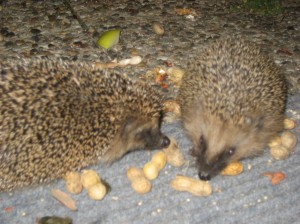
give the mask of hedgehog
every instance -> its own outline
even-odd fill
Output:
[[[100,162],[110,164],[132,150],[162,148],[169,145],[169,138],[160,131],[162,116],[162,98],[160,92],[144,82],[128,78],[116,71],[106,71],[97,69],[87,62],[71,62],[58,59],[35,59],[4,60],[0,62],[0,115],[0,191],[7,191],[48,182],[63,177],[68,171],[77,171],[84,167]]]
[[[256,44],[248,41],[243,37],[234,38],[230,37],[225,37],[205,47],[199,56],[195,57],[189,62],[178,93],[177,99],[181,109],[181,123],[193,146],[190,153],[195,157],[199,178],[203,180],[208,180],[219,174],[222,169],[231,162],[260,155],[272,137],[283,129],[283,123],[287,94],[286,80],[280,70],[267,54],[262,51]]]

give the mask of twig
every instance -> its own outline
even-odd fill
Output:
[[[71,5],[69,0],[63,0],[63,1],[65,5],[71,12],[74,19],[76,19],[84,31],[87,31],[88,30],[88,26],[85,23],[75,11]]]

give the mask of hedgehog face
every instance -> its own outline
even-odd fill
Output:
[[[110,151],[109,149],[102,159],[107,162],[112,162],[112,161],[121,157],[125,154],[131,151],[139,149],[155,149],[167,147],[170,143],[169,138],[161,133],[160,128],[161,118],[153,118],[149,120],[142,119],[138,119],[131,117],[126,119],[126,120],[122,126],[120,132],[115,138],[112,145]]]
[[[131,151],[137,149],[150,149],[167,147],[170,143],[169,139],[161,133],[160,128],[161,124],[160,118],[154,118],[148,121],[143,119],[128,118],[125,123],[121,131],[121,141],[127,145],[128,151]]]
[[[259,115],[247,116],[240,120],[240,122],[226,121],[222,121],[214,116],[210,115],[206,116],[202,114],[198,119],[193,119],[193,122],[186,122],[185,127],[189,136],[193,142],[192,155],[196,157],[196,163],[197,165],[199,178],[203,180],[208,180],[217,175],[231,162],[254,156],[260,154],[275,134],[282,129],[282,116],[274,115],[268,117]]]

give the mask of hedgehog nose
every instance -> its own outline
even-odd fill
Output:
[[[170,144],[170,139],[166,136],[164,136],[162,140],[161,146],[164,148],[169,146]]]
[[[206,181],[210,180],[211,178],[211,176],[206,172],[203,171],[198,174],[198,175],[201,180]]]

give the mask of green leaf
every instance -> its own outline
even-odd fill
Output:
[[[112,47],[118,43],[119,42],[120,30],[109,30],[105,32],[98,38],[97,45],[106,49],[108,49]]]

